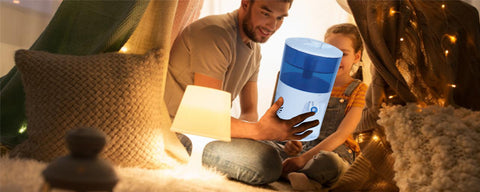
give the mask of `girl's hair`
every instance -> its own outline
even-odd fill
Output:
[[[348,37],[352,40],[353,46],[355,53],[356,53],[361,50],[361,57],[363,54],[363,42],[359,31],[357,27],[354,25],[350,23],[341,23],[343,24],[338,24],[334,25],[327,29],[325,36],[325,38],[332,34],[342,34]],[[360,65],[358,69],[352,77],[358,79],[363,80],[362,71],[362,69]]]
[[[363,43],[358,28],[354,25],[350,23],[341,23],[343,24],[339,24],[331,26],[327,31],[325,35],[325,38],[332,34],[342,34],[347,36],[350,37],[353,43],[353,47],[355,52],[362,51],[363,53]]]

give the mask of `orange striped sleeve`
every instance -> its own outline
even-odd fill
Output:
[[[331,97],[343,98],[346,99],[344,95],[345,90],[348,85],[347,86],[337,87],[333,87],[331,94]]]
[[[359,84],[359,86],[351,93],[350,98],[345,95],[344,94],[345,91],[349,84],[347,84],[341,87],[333,87],[331,94],[331,97],[335,97],[340,98],[347,99],[348,101],[345,111],[345,115],[352,107],[358,107],[363,108],[365,105],[365,97],[368,86],[364,83],[363,82]]]
[[[354,91],[351,96],[351,99],[353,99],[353,103],[352,103],[351,107],[358,107],[363,108],[365,105],[365,97],[368,86],[364,83],[361,83]]]

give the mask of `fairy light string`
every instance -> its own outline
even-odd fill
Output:
[[[448,62],[448,56],[453,49],[452,49],[457,41],[457,37],[458,38],[455,34],[449,34],[447,33],[442,37],[446,38],[450,45],[451,49],[445,49],[445,62]],[[446,22],[446,25],[447,31],[450,30],[449,21],[448,21],[446,12],[447,6],[445,1],[442,1],[442,3],[441,7],[445,22]],[[453,81],[452,83],[448,83],[447,86],[452,88],[456,88],[457,86]]]
[[[445,62],[448,62],[449,57],[452,53],[454,47],[458,39],[457,35],[453,33],[449,34],[450,33],[446,33],[442,36],[441,41],[441,48],[444,52],[440,54],[443,54],[445,58]],[[441,12],[443,15],[446,26],[447,32],[450,30],[449,22],[447,17],[447,13],[446,12],[448,8],[446,2],[447,1],[442,1],[440,5]],[[393,7],[390,7],[388,14],[391,18],[397,14],[401,14],[401,12]],[[453,82],[450,83],[447,83],[446,87],[447,86],[451,88],[455,88],[458,86]],[[400,37],[399,39],[400,43],[404,42],[405,38],[404,37]],[[389,99],[392,99],[396,96],[394,95],[390,95],[386,97]],[[408,10],[408,5],[407,8]],[[411,23],[414,24],[416,23]]]

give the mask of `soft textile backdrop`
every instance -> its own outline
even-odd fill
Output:
[[[396,129],[401,127],[393,127],[389,124],[382,124],[385,128],[377,124],[379,111],[386,104],[404,105],[410,102],[421,105],[457,106],[480,111],[480,76],[480,53],[478,45],[480,44],[480,28],[478,11],[472,6],[458,0],[440,1],[408,0],[396,1],[374,0],[348,0],[348,4],[356,20],[363,38],[366,39],[366,48],[374,66],[372,82],[367,93],[366,100],[367,107],[364,111],[361,122],[357,128],[360,135],[375,135],[363,150],[361,155],[341,180],[342,186],[341,191],[367,190],[398,191],[395,182],[400,182],[405,188],[404,176],[395,175],[393,168],[394,161],[392,155],[392,148],[394,154],[404,152],[391,147],[385,136],[385,129]],[[418,142],[411,132],[410,140],[401,138],[400,143]],[[441,163],[449,161],[442,158]],[[441,126],[444,130],[451,128]],[[467,150],[465,147],[459,150]]]
[[[107,1],[69,1],[65,0],[41,35],[30,48],[32,50],[41,50],[56,53],[78,55],[86,55],[119,50],[128,39],[135,29],[148,4],[148,1],[124,1],[112,4]],[[12,147],[24,140],[26,136],[24,132],[20,135],[18,134],[21,127],[26,126],[25,107],[24,102],[25,98],[19,72],[13,67],[8,74],[0,78],[0,97],[1,107],[0,128],[1,144]]]
[[[153,48],[164,48],[168,53],[172,40],[182,28],[198,16],[198,11],[190,10],[201,10],[202,0],[181,1],[175,0],[166,1],[162,0],[149,1],[145,0],[129,1],[124,1],[113,3],[109,1],[84,1],[64,0],[47,27],[30,49],[48,51],[54,53],[77,55],[90,55],[105,52],[116,52],[126,43],[128,47],[126,52],[142,54]],[[1,91],[1,143],[11,148],[25,139],[25,134],[18,135],[19,130],[26,122],[24,107],[24,94],[20,76],[14,66],[11,71],[0,79]],[[174,135],[164,134],[165,149],[173,157],[186,160],[186,153]]]

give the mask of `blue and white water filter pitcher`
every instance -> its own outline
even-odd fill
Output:
[[[285,43],[285,47],[279,76],[277,83],[275,95],[275,102],[280,97],[284,97],[284,103],[281,108],[277,111],[277,115],[283,119],[288,119],[307,112],[315,112],[315,115],[308,118],[304,121],[311,121],[318,119],[321,124],[308,130],[314,131],[300,141],[308,141],[315,140],[319,136],[321,126],[328,103],[339,66],[343,53],[337,48],[329,44],[317,40],[306,38],[288,38]]]

